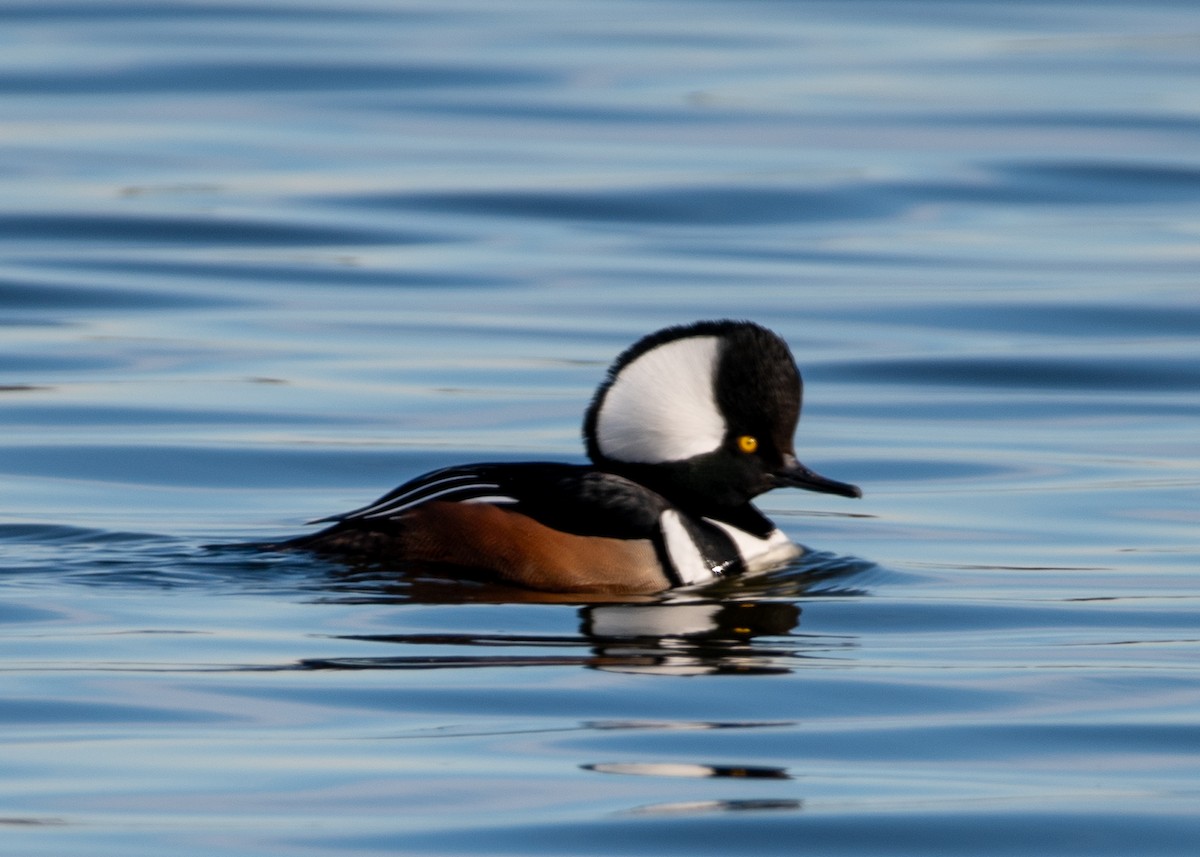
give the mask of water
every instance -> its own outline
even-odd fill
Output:
[[[480,2],[46,2],[0,6],[0,723],[0,823],[6,853],[25,855],[694,854],[1193,854],[1200,831],[1199,387],[1200,383],[1200,16],[1190,3]],[[210,552],[203,545],[301,532],[304,520],[357,506],[424,469],[470,460],[579,459],[581,411],[614,354],[655,327],[707,317],[750,317],[789,340],[808,382],[797,448],[816,470],[864,486],[863,501],[776,491],[761,505],[812,553],[788,569],[682,599],[602,603],[346,569],[325,561]]]

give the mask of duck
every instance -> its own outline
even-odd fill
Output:
[[[431,568],[453,577],[476,578],[545,592],[618,595],[643,595],[708,584],[718,579],[776,569],[804,552],[751,502],[774,488],[794,488],[851,498],[863,496],[858,486],[824,477],[797,461],[793,440],[802,405],[803,381],[787,343],[774,332],[751,321],[711,320],[667,327],[641,338],[616,358],[585,411],[582,430],[589,464],[542,461],[463,464],[441,468],[412,479],[363,507],[309,522],[329,525],[320,531],[260,547],[338,557],[360,564]]]

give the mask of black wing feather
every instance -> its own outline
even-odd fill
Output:
[[[489,502],[506,505],[551,527],[576,534],[626,538],[649,537],[656,532],[659,515],[669,505],[660,495],[625,478],[587,466],[556,463],[487,463],[449,467],[427,473],[402,485],[369,504],[349,512],[323,518],[311,523],[332,523],[359,528],[387,527],[408,511],[426,502]]]

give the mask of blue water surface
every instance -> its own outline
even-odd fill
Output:
[[[1195,855],[1200,819],[1200,11],[1188,2],[866,2],[223,0],[48,0],[0,4],[0,832],[5,853],[25,855],[698,855]],[[671,597],[595,602],[346,566],[314,558],[208,550],[205,546],[299,533],[308,519],[356,507],[426,469],[471,460],[582,459],[580,416],[614,355],[658,326],[721,317],[756,319],[788,339],[807,380],[798,451],[815,470],[864,487],[864,500],[776,491],[761,506],[810,553],[778,572]]]

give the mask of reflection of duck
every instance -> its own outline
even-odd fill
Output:
[[[701,778],[770,779],[788,780],[792,778],[784,768],[771,766],[749,765],[717,765],[673,762],[665,763],[628,762],[624,763],[603,763],[583,765],[583,769],[603,773],[646,776]]]
[[[629,811],[633,814],[648,815],[709,814],[718,812],[763,811],[797,811],[805,808],[802,800],[790,798],[777,799],[773,798],[759,798],[757,799],[710,800],[656,804],[638,807]]]
[[[595,763],[580,765],[585,770],[601,774],[675,778],[726,779],[749,781],[785,781],[793,779],[793,775],[784,767],[756,764],[712,764],[673,760],[669,761],[632,761]],[[686,815],[746,811],[794,811],[803,809],[803,800],[791,797],[744,797],[733,799],[701,799],[644,805],[633,808],[628,812],[640,815]],[[668,723],[650,727],[671,730],[705,728],[752,728],[789,724],[757,723]]]
[[[738,601],[726,603],[707,601],[673,603],[591,605],[580,610],[583,633],[595,640],[698,638],[710,638],[730,640],[747,639],[756,636],[786,634],[797,625],[801,609],[793,603]]]
[[[593,641],[595,656],[591,666],[613,672],[693,675],[734,672],[741,673],[788,672],[777,660],[791,653],[755,647],[750,644],[755,636],[786,636],[798,623],[801,609],[793,603],[740,601],[724,602],[701,601],[676,603],[591,605],[580,610],[582,631]]]
[[[619,357],[588,408],[583,429],[592,466],[549,463],[481,464],[446,468],[421,476],[361,509],[321,520],[335,522],[325,531],[267,547],[305,549],[374,562],[415,562],[482,570],[507,583],[557,592],[646,593],[707,582],[722,576],[773,567],[801,552],[749,501],[774,487],[794,487],[851,497],[861,496],[858,488],[817,475],[796,461],[792,439],[801,407],[802,382],[786,344],[772,332],[749,322],[717,321],[665,329],[642,339]]]
[[[611,672],[674,675],[786,673],[792,670],[802,658],[835,658],[857,645],[854,638],[795,634],[801,611],[795,603],[784,601],[711,601],[675,600],[673,594],[661,602],[588,604],[579,608],[579,634],[415,633],[367,635],[340,635],[336,639],[403,646],[410,654],[307,659],[296,665],[302,669],[383,670],[575,666]],[[758,637],[775,638],[760,643]]]

